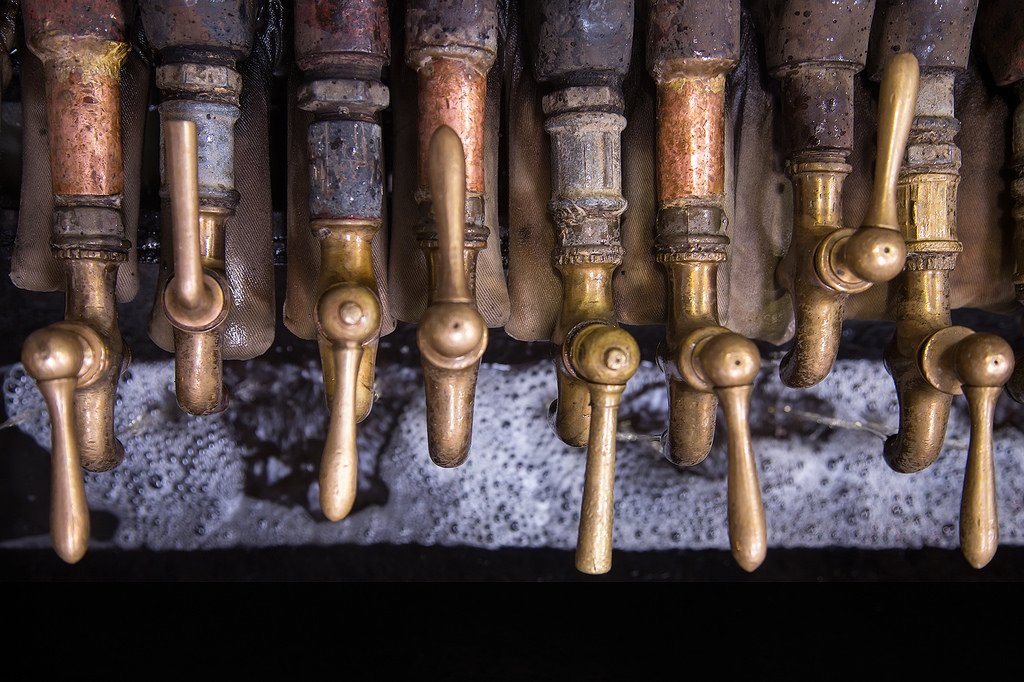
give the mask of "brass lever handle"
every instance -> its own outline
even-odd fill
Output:
[[[763,562],[767,549],[766,522],[749,429],[749,408],[754,382],[760,367],[760,354],[752,341],[723,327],[710,327],[695,331],[685,338],[678,351],[677,366],[689,385],[699,390],[716,392],[723,409],[729,433],[728,452],[728,519],[731,549],[735,559],[745,571],[753,571]]]
[[[475,388],[480,360],[488,342],[487,326],[476,308],[466,276],[464,262],[464,219],[466,184],[465,159],[462,142],[452,128],[441,125],[431,138],[429,153],[430,181],[438,233],[437,290],[420,323],[417,333],[417,342],[422,354],[426,395],[428,443],[431,459],[441,467],[453,467],[462,464],[468,455],[471,442]]]
[[[360,362],[363,354],[363,345],[374,339],[379,333],[381,321],[381,306],[377,295],[365,286],[353,283],[339,283],[330,288],[321,296],[315,311],[315,321],[320,334],[331,346],[334,363],[334,387],[329,427],[320,469],[320,505],[327,519],[338,521],[346,517],[352,508],[357,490],[358,466],[355,425],[358,419],[356,400]]]
[[[911,54],[902,54],[891,60],[883,78],[879,109],[879,153],[871,204],[862,226],[856,229],[841,227],[841,181],[851,169],[845,162],[846,152],[835,155],[818,150],[792,164],[796,213],[793,243],[779,270],[779,280],[793,295],[796,317],[796,329],[792,350],[781,361],[780,373],[787,386],[804,388],[821,382],[832,368],[838,348],[846,297],[867,290],[872,284],[891,280],[902,270],[906,257],[906,246],[900,233],[895,204],[896,182],[915,108],[919,77],[916,59]]]
[[[868,212],[860,228],[853,230],[838,230],[821,242],[816,253],[816,269],[823,282],[838,292],[855,293],[866,290],[871,284],[890,281],[902,270],[906,257],[906,246],[900,231],[896,205],[897,179],[915,110],[919,80],[919,68],[916,58],[907,52],[894,57],[886,69],[882,80],[879,103],[878,152],[873,190]]]
[[[591,413],[585,479],[575,563],[578,570],[590,574],[602,574],[610,571],[612,547],[615,447],[618,406],[626,385],[639,366],[640,353],[637,341],[623,329],[601,322],[582,323],[569,335],[564,346],[566,365],[577,376],[585,381],[590,393]]]
[[[226,319],[229,308],[228,287],[220,274],[203,267],[201,220],[199,204],[197,128],[192,120],[166,120],[163,126],[165,149],[166,182],[169,190],[173,242],[174,274],[164,290],[163,301],[166,316],[175,328],[175,366],[176,388],[179,404],[190,413],[201,415],[217,412],[226,407],[226,396],[222,385],[220,340],[216,330]]]
[[[954,326],[939,330],[924,341],[919,352],[919,360],[924,377],[937,389],[952,395],[963,394],[967,400],[971,419],[971,435],[960,511],[960,532],[961,550],[971,565],[978,569],[987,565],[994,555],[998,544],[998,517],[992,445],[993,414],[995,403],[1004,385],[1013,373],[1014,357],[1010,346],[1000,337],[985,333],[975,333],[966,327]]]
[[[83,323],[60,322],[30,334],[23,347],[22,361],[26,371],[35,381],[46,403],[51,422],[52,466],[51,473],[51,538],[57,554],[67,563],[77,563],[86,553],[90,531],[90,521],[82,472],[82,465],[73,410],[76,388],[89,385],[102,372],[104,363],[103,346],[96,332]]]

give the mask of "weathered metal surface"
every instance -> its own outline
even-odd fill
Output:
[[[221,59],[241,60],[247,56],[252,47],[256,19],[255,0],[145,0],[140,7],[149,42],[165,62],[176,61],[207,61],[213,55]]]
[[[571,85],[585,85],[620,81],[629,69],[633,38],[634,2],[618,0],[567,0],[559,3],[535,3],[533,8],[537,16],[539,29],[537,54],[534,67],[538,80],[562,86]]]
[[[766,38],[766,58],[768,69],[775,72],[810,61],[841,62],[864,66],[875,5],[875,0],[835,0],[831,2],[816,0],[784,0],[772,4],[770,14],[771,28]]]
[[[978,10],[978,0],[898,0],[880,5],[876,25],[880,25],[871,48],[871,57],[874,67],[870,70],[873,77],[880,78],[883,70],[896,54],[909,52],[917,58],[922,69],[937,67],[960,69],[966,68],[971,45],[972,30]]]
[[[647,65],[657,78],[664,78],[677,71],[677,65],[689,65],[696,69],[695,62],[713,62],[717,60],[738,61],[740,50],[740,25],[739,0],[718,0],[711,2],[681,2],[677,0],[654,0],[651,4],[647,49]]]
[[[363,68],[367,78],[379,78],[382,67],[390,62],[390,36],[387,2],[379,0],[370,2],[361,0],[312,0],[295,3],[295,46],[296,64],[306,75],[307,80],[336,77],[344,70],[344,77],[351,78]]]
[[[384,203],[383,152],[380,125],[359,121],[330,120],[313,122],[308,129],[310,161],[310,183],[309,202],[310,218],[314,220],[330,218],[382,219]]]

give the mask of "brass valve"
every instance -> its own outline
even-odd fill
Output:
[[[577,569],[587,574],[603,574],[611,569],[613,517],[615,448],[617,417],[621,396],[629,379],[634,375],[639,365],[640,353],[637,341],[623,329],[601,322],[584,322],[571,331],[563,347],[564,365],[571,375],[584,382],[590,394],[590,412],[585,479],[575,563]]]
[[[47,406],[51,421],[52,464],[51,473],[51,507],[50,518],[52,543],[58,555],[69,564],[79,561],[86,552],[90,531],[90,522],[82,471],[82,461],[74,407],[77,389],[90,386],[103,374],[109,361],[102,339],[91,327],[80,323],[61,322],[30,334],[23,347],[22,361],[28,375],[35,380]]]
[[[380,330],[381,318],[380,302],[376,294],[366,287],[356,283],[341,283],[333,286],[321,295],[315,313],[316,325],[322,339],[330,346],[333,362],[333,396],[331,400],[331,417],[320,472],[320,502],[323,513],[333,522],[345,518],[352,509],[357,489],[358,471],[355,424],[363,415],[359,413],[357,397],[361,361],[364,354],[364,345],[376,340]]]
[[[868,212],[859,229],[843,228],[837,223],[841,212],[841,180],[850,170],[843,154],[818,151],[794,155],[790,167],[793,178],[796,213],[793,242],[779,269],[779,280],[795,299],[796,327],[793,348],[782,360],[780,371],[784,383],[792,387],[807,387],[819,383],[831,370],[837,353],[846,299],[850,294],[864,292],[874,284],[889,281],[901,272],[906,256],[906,247],[900,234],[896,211],[896,181],[916,103],[919,74],[916,59],[907,53],[893,59],[883,79],[879,101],[878,154],[873,191]]]
[[[448,468],[461,465],[467,457],[471,443],[475,387],[480,361],[487,344],[487,326],[476,308],[466,276],[464,261],[465,158],[461,141],[453,129],[442,125],[432,136],[429,151],[431,190],[439,243],[436,268],[437,288],[417,330],[417,340],[422,356],[426,397],[428,445],[431,458],[437,465]]]
[[[687,387],[700,393],[716,395],[722,406],[729,433],[728,458],[728,515],[730,542],[733,556],[744,570],[753,571],[763,562],[767,549],[766,522],[749,430],[749,408],[754,382],[760,367],[760,353],[752,341],[723,327],[705,327],[691,333],[683,339],[676,354],[675,363]],[[714,434],[714,404],[712,400],[710,416],[700,411],[693,414],[692,419],[699,422],[703,419],[708,423],[694,425],[694,430],[704,427],[710,434]],[[679,414],[673,405],[672,416],[680,421],[689,420],[690,415]]]
[[[166,120],[164,124],[166,182],[169,190],[174,254],[174,275],[164,290],[163,303],[166,316],[175,329],[175,386],[179,405],[191,414],[204,415],[221,411],[226,408],[227,398],[222,381],[222,351],[223,324],[229,312],[229,293],[224,273],[222,231],[217,224],[220,211],[200,211],[198,177],[198,152],[195,122],[182,120]],[[220,243],[220,254],[211,253],[211,245]]]
[[[972,566],[980,568],[988,564],[996,552],[998,541],[998,518],[992,436],[994,407],[1000,393],[1014,371],[1014,356],[1008,344],[998,336],[985,333],[976,333],[965,327],[953,326],[938,331],[925,340],[919,351],[919,361],[922,374],[931,386],[949,395],[963,394],[967,400],[971,422],[971,435],[964,481],[960,518],[960,539],[962,552]]]

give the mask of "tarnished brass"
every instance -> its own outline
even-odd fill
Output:
[[[333,286],[320,296],[315,314],[316,324],[322,339],[328,343],[332,354],[335,385],[331,405],[331,418],[320,471],[320,502],[323,513],[330,520],[337,521],[346,517],[352,508],[357,490],[358,470],[355,425],[358,420],[357,396],[360,362],[364,354],[364,345],[378,338],[381,319],[380,302],[375,293],[365,286],[357,283],[343,282]]]
[[[615,326],[598,322],[582,324],[570,333],[564,345],[566,368],[587,386],[591,410],[589,424],[587,461],[575,563],[577,569],[587,574],[603,574],[611,569],[613,517],[615,446],[619,402],[628,380],[634,375],[639,365],[640,353],[637,343],[629,333]]]
[[[317,329],[326,395],[332,412],[320,472],[320,505],[329,520],[341,520],[353,509],[358,479],[355,425],[369,414],[373,403],[375,362],[383,312],[371,250],[371,242],[383,223],[384,201],[383,143],[378,113],[389,105],[389,89],[380,81],[382,69],[390,60],[389,4],[381,0],[366,1],[342,0],[334,5],[306,2],[295,5],[295,59],[305,78],[297,93],[298,105],[315,117],[308,127],[310,228],[320,245],[320,266],[313,317]]]
[[[212,207],[200,211],[197,162],[198,154],[195,122],[182,120],[165,120],[163,125],[165,153],[166,181],[169,192],[174,254],[174,274],[164,291],[164,311],[175,330],[175,373],[176,393],[179,404],[191,414],[204,415],[222,411],[226,407],[227,397],[222,380],[222,352],[223,325],[229,310],[229,292],[224,274],[223,221],[230,212]]]
[[[918,68],[913,55],[897,55],[887,72],[879,99],[879,140],[874,189],[868,213],[858,230],[842,227],[842,182],[851,169],[846,161],[852,147],[853,77],[862,66],[872,8],[870,3],[847,2],[803,12],[802,17],[815,16],[810,23],[823,22],[822,31],[841,31],[837,36],[811,35],[793,45],[786,42],[808,27],[789,22],[794,12],[783,10],[774,56],[774,75],[783,81],[787,116],[794,119],[791,123],[789,169],[794,189],[794,229],[791,245],[777,272],[779,283],[792,295],[797,325],[792,348],[781,363],[780,374],[787,386],[806,387],[819,383],[831,370],[838,348],[846,299],[849,294],[863,292],[875,283],[888,281],[901,272],[905,258],[905,247],[899,233],[895,207],[895,184],[917,96]],[[828,107],[807,106],[808,98],[828,97]],[[842,15],[838,23],[827,21],[833,11]],[[812,5],[799,1],[786,4],[800,8]]]
[[[471,443],[475,387],[480,361],[487,344],[487,326],[476,308],[464,268],[464,219],[466,172],[462,143],[453,129],[443,124],[435,131],[430,144],[429,162],[433,203],[437,226],[438,243],[436,272],[437,286],[417,331],[417,340],[422,356],[426,397],[428,445],[432,461],[443,467],[455,467],[465,462]]]
[[[120,70],[128,51],[119,4],[99,1],[83,10],[68,3],[51,4],[32,1],[23,4],[26,34],[30,47],[44,63],[51,172],[55,206],[51,246],[64,271],[65,320],[31,334],[23,349],[23,363],[42,391],[51,417],[53,454],[51,521],[54,546],[63,560],[76,563],[84,554],[89,536],[88,512],[80,468],[96,472],[106,471],[121,463],[125,451],[112,430],[116,385],[128,356],[118,326],[114,289],[118,265],[126,259],[130,245],[125,238],[120,206],[124,178],[120,138]]]
[[[1014,356],[1008,344],[998,336],[985,333],[976,333],[965,327],[951,326],[934,333],[924,341],[919,352],[919,361],[922,374],[932,387],[949,395],[963,394],[967,400],[971,418],[971,436],[964,482],[960,516],[960,539],[962,552],[972,566],[982,568],[992,560],[998,546],[998,521],[992,439],[993,413],[996,400],[1014,370]]]

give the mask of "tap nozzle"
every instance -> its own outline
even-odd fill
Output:
[[[919,70],[916,58],[910,54],[900,54],[891,61],[883,77],[879,102],[878,153],[873,191],[867,215],[859,228],[840,228],[829,231],[814,246],[811,261],[814,275],[789,273],[797,320],[793,349],[783,359],[779,369],[784,383],[792,387],[809,387],[824,380],[835,361],[846,298],[850,294],[863,292],[874,284],[889,281],[901,272],[906,258],[906,245],[900,232],[896,206],[896,183],[914,113],[919,81]],[[827,186],[834,195],[839,193],[836,178],[850,171],[845,163],[816,161],[794,164],[794,175],[804,175],[800,183],[820,192]],[[814,206],[830,206],[830,215],[838,205],[838,196],[828,199],[821,196]],[[830,221],[812,217],[813,227]],[[794,255],[786,260],[793,264]]]
[[[339,283],[326,290],[320,298],[315,311],[315,320],[320,335],[330,346],[334,363],[334,386],[329,427],[319,476],[321,509],[329,520],[338,521],[346,517],[354,504],[358,479],[358,466],[355,425],[361,415],[357,414],[357,393],[360,363],[363,355],[363,346],[377,338],[381,323],[381,306],[378,296],[365,286],[355,283]]]
[[[733,556],[742,568],[749,572],[759,567],[765,558],[767,547],[765,514],[757,475],[749,428],[749,408],[754,382],[760,368],[760,353],[752,341],[723,327],[707,327],[690,333],[680,345],[675,362],[687,384],[698,391],[715,392],[722,406],[729,432],[728,459],[728,517],[730,541]]]
[[[169,191],[174,254],[174,275],[164,290],[163,301],[166,316],[175,329],[175,366],[176,394],[180,406],[191,414],[206,415],[222,411],[228,403],[222,380],[222,350],[223,324],[229,312],[228,285],[223,274],[204,266],[202,227],[199,203],[197,132],[195,122],[185,120],[166,120],[164,124],[166,178]]]
[[[83,477],[79,435],[74,410],[76,390],[93,384],[107,368],[109,359],[99,334],[88,325],[71,322],[59,322],[30,334],[22,348],[22,361],[28,375],[35,380],[47,406],[51,422],[52,465],[51,474],[51,538],[57,554],[67,563],[77,563],[86,553],[90,531],[90,522]]]
[[[620,399],[627,383],[639,366],[640,353],[638,344],[628,332],[615,326],[599,322],[585,322],[571,332],[564,345],[566,368],[585,383],[590,393],[591,409],[586,469],[575,564],[582,573],[603,574],[611,569],[616,427]]]
[[[960,539],[962,552],[972,566],[980,568],[988,564],[996,552],[998,541],[998,517],[992,445],[993,415],[996,400],[1014,371],[1014,356],[1008,344],[998,336],[985,333],[976,333],[966,327],[954,326],[938,331],[925,340],[919,351],[919,361],[922,373],[928,382],[940,391],[952,395],[964,394],[970,411],[971,433],[960,512]]]
[[[438,245],[437,268],[437,290],[420,323],[417,333],[417,342],[422,354],[426,397],[428,446],[431,458],[439,466],[448,468],[461,465],[468,455],[471,443],[475,389],[480,360],[487,345],[487,326],[475,306],[464,267],[464,215],[466,184],[465,157],[461,140],[452,128],[442,125],[432,136],[429,149],[429,162],[432,198],[437,222]]]

